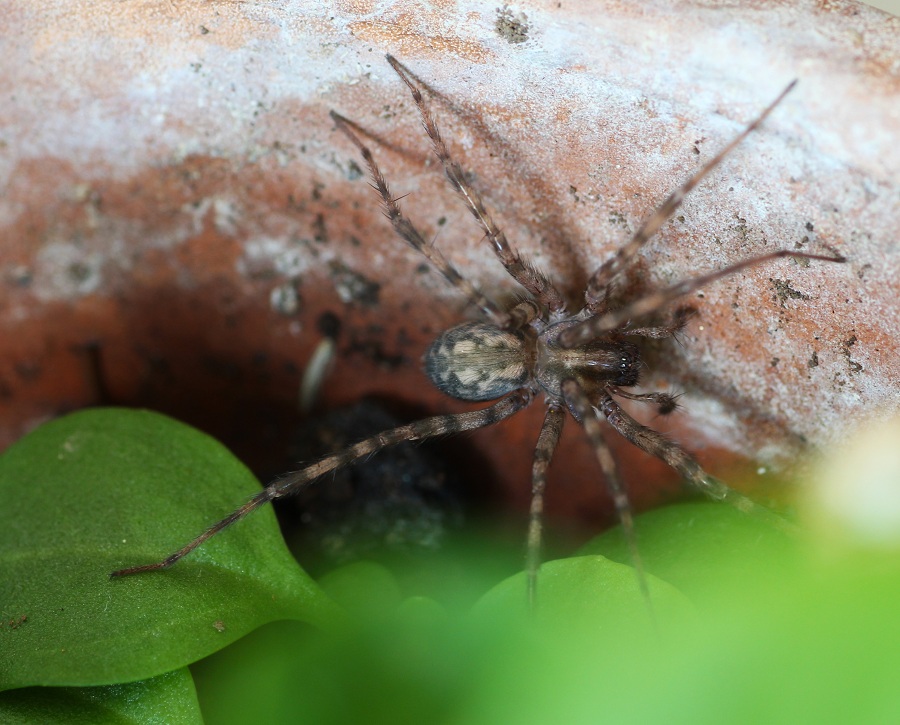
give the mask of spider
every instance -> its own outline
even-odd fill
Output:
[[[846,258],[783,250],[745,259],[729,267],[652,292],[617,307],[612,293],[642,247],[672,215],[686,197],[730,152],[766,119],[797,82],[791,83],[754,121],[689,179],[676,189],[621,248],[592,274],[585,289],[583,308],[572,313],[556,285],[516,251],[494,221],[458,162],[454,160],[411,73],[389,54],[386,60],[409,89],[431,145],[453,188],[464,200],[504,268],[527,294],[508,309],[503,309],[464,278],[403,214],[370,150],[360,138],[361,128],[333,110],[330,117],[361,154],[386,216],[399,236],[427,259],[444,278],[482,312],[482,320],[459,324],[438,336],[424,356],[425,372],[433,384],[446,395],[468,401],[497,401],[479,410],[427,418],[380,433],[280,478],[189,543],[160,562],[118,570],[111,576],[122,576],[168,568],[222,530],[268,502],[296,492],[328,473],[400,442],[421,440],[494,425],[527,407],[539,394],[545,397],[546,413],[534,450],[526,561],[528,602],[535,603],[541,544],[543,499],[548,468],[561,435],[566,412],[582,425],[595,454],[622,526],[643,597],[650,600],[635,537],[632,510],[613,457],[601,430],[601,418],[631,443],[668,464],[699,492],[746,512],[763,515],[777,525],[788,526],[782,518],[705,472],[694,458],[678,444],[636,420],[619,406],[617,398],[653,404],[662,415],[677,408],[674,396],[662,392],[636,393],[625,390],[638,385],[642,354],[631,338],[668,338],[682,329],[693,310],[682,306],[663,324],[645,324],[672,302],[723,277],[782,257],[843,263]]]

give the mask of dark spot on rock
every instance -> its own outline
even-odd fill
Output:
[[[381,333],[363,334],[356,333],[351,336],[350,341],[341,355],[359,354],[372,362],[378,367],[389,370],[394,370],[407,363],[407,359],[402,353],[392,353],[387,351],[381,338]]]
[[[204,368],[209,374],[218,378],[236,382],[242,379],[242,371],[238,363],[232,360],[220,356],[208,355],[202,356],[202,364]]]
[[[14,364],[14,369],[21,379],[25,381],[33,381],[39,379],[42,373],[42,368],[38,363],[30,362],[18,362]]]
[[[362,177],[364,173],[357,163],[351,160],[348,165],[346,177],[349,181],[354,181]]]
[[[361,274],[350,269],[341,262],[333,261],[330,265],[331,276],[336,290],[342,301],[347,304],[354,303],[366,307],[374,307],[379,303],[380,284],[369,280]]]
[[[526,14],[523,12],[514,13],[507,4],[497,10],[497,19],[494,27],[499,35],[511,44],[517,44],[522,43],[528,40],[529,27]]]
[[[328,237],[323,214],[317,214],[313,223],[314,241],[318,243],[323,244],[328,242]]]
[[[87,264],[80,262],[75,262],[68,266],[67,272],[70,279],[77,284],[81,284],[90,278],[91,274],[91,269]]]
[[[862,365],[855,361],[851,357],[851,348],[857,343],[858,339],[855,334],[852,334],[850,338],[843,342],[843,353],[847,361],[849,369],[853,373],[860,373],[863,369]]]
[[[21,287],[27,287],[31,285],[33,278],[33,274],[30,268],[24,265],[16,265],[9,270],[7,274],[7,279],[16,286]]]
[[[801,292],[794,289],[790,286],[791,280],[785,280],[769,278],[775,290],[776,296],[782,308],[784,308],[786,299],[795,299],[810,300],[809,296]]]
[[[608,220],[610,223],[618,226],[625,227],[627,226],[627,222],[626,218],[622,212],[613,210],[609,213]]]
[[[316,322],[316,329],[325,337],[335,339],[340,334],[341,324],[340,320],[336,314],[330,311],[326,311],[319,316]]]

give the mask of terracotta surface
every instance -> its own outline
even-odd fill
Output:
[[[733,481],[744,473],[796,466],[799,454],[831,445],[863,420],[900,408],[900,255],[895,228],[900,217],[900,68],[897,18],[851,2],[598,2],[583,16],[578,3],[524,2],[506,8],[482,3],[338,2],[324,12],[301,2],[81,3],[57,1],[4,10],[0,90],[0,446],[63,411],[100,403],[155,407],[207,429],[254,462],[294,419],[301,372],[321,338],[316,321],[331,311],[343,322],[337,357],[319,403],[327,408],[375,394],[412,416],[471,407],[441,397],[419,372],[419,358],[435,333],[466,315],[453,291],[393,235],[359,169],[359,156],[327,117],[334,108],[372,133],[374,150],[409,215],[477,285],[500,299],[515,289],[435,166],[406,89],[382,59],[390,51],[427,84],[445,134],[510,237],[576,301],[591,270],[619,246],[670,190],[727,142],[796,76],[801,83],[769,120],[688,201],[642,255],[643,284],[667,283],[780,247],[847,254],[849,265],[775,263],[717,283],[689,300],[700,309],[682,341],[658,346],[644,380],[649,388],[682,390],[685,411],[654,423],[684,442],[712,472]],[[519,507],[528,499],[530,457],[542,414],[540,402],[516,420],[467,437],[474,461],[483,461],[485,486],[503,485]],[[550,511],[602,512],[598,471],[577,427],[570,424],[552,473]],[[650,482],[675,479],[661,465],[617,442],[616,451],[641,507],[656,499]]]

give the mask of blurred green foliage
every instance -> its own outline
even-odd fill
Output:
[[[150,412],[111,409],[80,412],[42,427],[0,456],[0,688],[0,722],[179,723],[544,723],[634,722],[697,723],[900,722],[900,616],[900,557],[891,549],[846,545],[837,553],[825,530],[795,539],[721,505],[684,503],[637,517],[638,537],[651,591],[651,607],[642,598],[618,531],[607,532],[574,556],[542,566],[536,611],[527,611],[523,573],[503,580],[468,603],[492,566],[490,548],[474,544],[436,558],[432,580],[459,581],[464,597],[447,590],[415,591],[415,578],[363,561],[312,581],[288,554],[270,510],[254,513],[165,572],[110,581],[112,569],[159,559],[258,488],[258,482],[219,444],[191,428]]]

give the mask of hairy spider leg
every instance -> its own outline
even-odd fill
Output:
[[[664,462],[680,474],[692,487],[716,501],[726,503],[745,513],[758,516],[778,528],[792,533],[797,531],[797,527],[766,507],[756,503],[746,496],[736,491],[723,482],[706,473],[695,459],[680,446],[661,433],[639,423],[621,408],[608,393],[601,396],[597,407],[612,427],[621,435],[640,449]]]
[[[509,315],[498,308],[496,304],[477,289],[450,264],[438,250],[427,241],[403,213],[397,201],[391,194],[385,179],[369,149],[353,131],[356,124],[332,110],[329,114],[338,127],[356,146],[368,167],[373,187],[381,197],[384,213],[399,236],[426,258],[449,283],[483,311],[490,320],[500,327],[508,327],[511,321]]]
[[[537,594],[537,580],[541,562],[541,553],[544,501],[548,468],[559,441],[565,418],[565,409],[561,402],[550,400],[535,448],[532,469],[532,494],[530,503],[526,553],[527,599],[529,608],[533,610],[536,606]]]
[[[675,396],[668,393],[654,392],[639,394],[627,392],[616,386],[611,385],[607,385],[606,388],[610,393],[616,396],[642,403],[651,403],[657,407],[657,412],[661,415],[668,415],[678,408],[677,398],[681,396]]]
[[[612,257],[600,265],[590,278],[585,290],[585,298],[586,308],[592,313],[601,313],[606,311],[609,289],[614,280],[630,263],[642,246],[651,238],[679,207],[688,193],[693,189],[714,169],[752,132],[761,124],[772,111],[796,85],[797,81],[793,80],[772,103],[733,140],[680,187],[674,191],[644,223],[627,243],[618,249]]]
[[[626,305],[619,309],[590,317],[560,334],[559,341],[564,348],[572,348],[615,330],[619,330],[628,321],[650,315],[676,299],[704,287],[717,280],[747,268],[756,266],[775,259],[787,257],[801,259],[840,263],[846,262],[846,256],[826,256],[786,250],[781,250],[744,260],[723,269],[677,283],[667,288],[649,294]],[[623,329],[623,334],[629,334],[629,330]]]
[[[440,161],[453,188],[462,196],[470,210],[490,241],[494,251],[508,273],[543,305],[553,313],[565,311],[565,302],[562,295],[547,276],[534,267],[532,263],[522,257],[512,246],[500,228],[496,225],[488,212],[480,195],[468,182],[461,166],[452,157],[433,116],[425,103],[421,92],[412,79],[412,74],[392,56],[386,55],[387,60],[410,90],[421,117],[425,131],[431,141],[434,152]]]
[[[574,417],[581,422],[589,439],[602,470],[606,486],[613,501],[628,549],[640,590],[652,613],[653,612],[646,575],[638,548],[634,526],[633,514],[626,490],[619,474],[615,460],[603,435],[600,423],[590,400],[580,384],[575,379],[568,379],[562,383],[562,391],[565,401]]]
[[[696,313],[696,309],[688,305],[677,308],[667,324],[640,328],[624,327],[617,332],[624,335],[646,337],[654,339],[661,339],[671,337],[675,337],[678,342],[677,334],[685,327],[687,323]]]
[[[183,547],[159,562],[121,569],[111,573],[110,577],[120,577],[168,568],[216,534],[269,501],[296,493],[322,476],[393,445],[491,426],[509,417],[530,404],[533,394],[529,389],[521,389],[485,408],[475,411],[435,416],[418,421],[383,432],[357,443],[341,452],[326,457],[300,470],[281,477],[223,519],[213,525]]]

